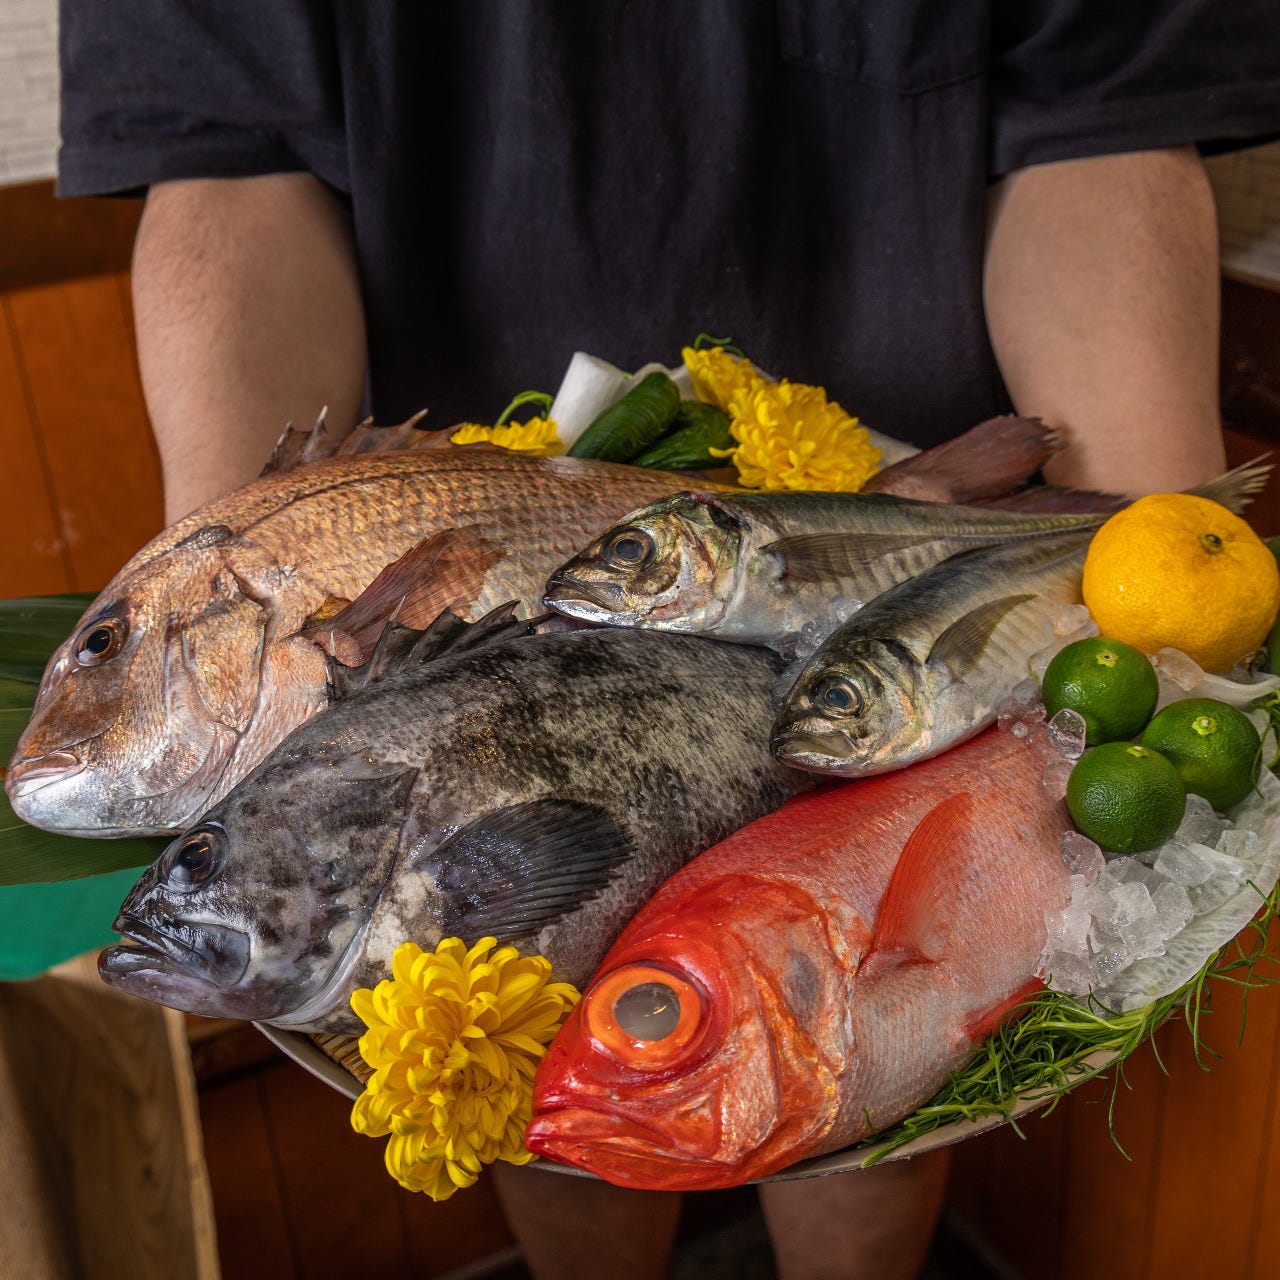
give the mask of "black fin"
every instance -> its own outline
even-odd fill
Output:
[[[328,695],[331,704],[339,702],[354,693],[389,676],[434,660],[448,654],[458,653],[497,641],[533,634],[537,627],[551,615],[540,615],[532,620],[513,616],[519,602],[509,600],[474,622],[467,622],[447,608],[423,631],[401,626],[393,620],[386,624],[368,660],[357,666],[347,666],[331,655],[328,661]]]
[[[810,581],[826,577],[846,578],[856,575],[884,556],[937,541],[940,535],[931,533],[917,535],[850,533],[824,533],[809,535],[799,535],[778,540],[763,548],[763,553],[775,555],[783,560],[785,577],[795,580]]]
[[[514,805],[477,819],[447,839],[429,855],[446,902],[442,924],[445,934],[471,942],[488,934],[503,940],[532,937],[605,888],[617,868],[627,861],[633,850],[628,832],[609,813],[594,805],[551,799]]]
[[[1019,604],[1036,598],[1035,593],[1025,593],[997,598],[969,611],[943,631],[934,642],[926,661],[943,663],[957,676],[962,676],[978,664],[994,631],[1002,619]]]

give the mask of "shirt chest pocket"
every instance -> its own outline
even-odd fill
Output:
[[[988,37],[987,5],[972,0],[777,0],[783,60],[828,74],[906,93],[917,93],[980,75],[986,60]]]

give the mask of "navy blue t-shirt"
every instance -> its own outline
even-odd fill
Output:
[[[771,373],[821,384],[852,413],[897,437],[928,445],[1009,407],[983,324],[981,274],[987,190],[993,178],[1033,163],[1197,141],[1211,148],[1280,132],[1280,52],[1274,4],[1253,0],[759,0],[405,0],[129,0],[62,0],[63,103],[59,190],[66,194],[135,193],[163,179],[309,170],[344,196],[353,220],[368,331],[371,406],[379,421],[394,422],[427,405],[433,425],[492,418],[517,390],[554,387],[577,348],[630,368],[655,359],[671,363],[698,332],[730,337]]]

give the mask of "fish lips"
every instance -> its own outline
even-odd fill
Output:
[[[250,961],[250,940],[244,932],[227,926],[178,920],[161,929],[123,911],[116,919],[112,928],[132,943],[108,947],[99,958],[99,973],[106,982],[129,989],[145,987],[136,994],[158,993],[152,998],[163,999],[163,989],[172,986],[188,989],[193,982],[221,989],[233,988],[245,975]]]
[[[796,726],[775,731],[771,738],[770,748],[775,758],[791,767],[837,776],[845,776],[866,771],[868,763],[848,734],[830,730],[818,730]]]
[[[568,616],[588,621],[612,621],[623,611],[623,593],[620,586],[606,583],[588,583],[563,569],[554,573],[546,582],[543,602],[549,607]]]
[[[572,1105],[553,1107],[537,1112],[527,1127],[524,1141],[528,1149],[546,1158],[586,1170],[618,1185],[673,1190],[710,1188],[734,1185],[741,1177],[725,1163],[674,1148],[670,1134],[660,1129],[648,1127],[626,1116]]]

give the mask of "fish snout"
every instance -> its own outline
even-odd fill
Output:
[[[35,756],[16,758],[9,764],[6,776],[6,790],[12,800],[17,800],[55,783],[69,779],[82,771],[85,766],[81,758],[68,750],[56,750]]]
[[[178,969],[218,987],[232,987],[243,977],[249,966],[250,943],[246,933],[228,926],[202,922],[171,920],[162,925],[148,922],[123,910],[113,923],[113,929],[135,945],[110,948],[102,957],[99,970],[108,980],[146,964],[163,969]]]
[[[610,617],[624,609],[623,591],[619,584],[607,582],[587,582],[564,570],[557,570],[547,581],[544,593],[544,602],[547,606],[570,616],[597,621],[602,615]]]

